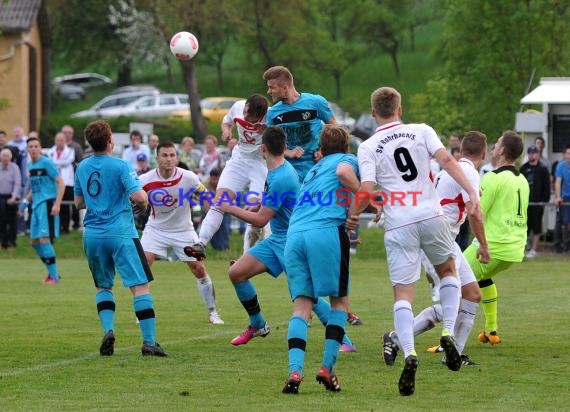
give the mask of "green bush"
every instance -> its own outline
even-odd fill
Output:
[[[161,141],[171,141],[179,143],[183,137],[194,135],[192,124],[189,120],[175,120],[167,118],[143,119],[132,117],[126,117],[122,116],[108,120],[113,131],[128,133],[130,122],[148,122],[154,124],[154,133],[158,135]],[[60,131],[63,125],[71,125],[74,129],[74,140],[81,144],[84,144],[83,131],[90,122],[97,119],[93,118],[70,118],[68,114],[62,114],[57,112],[53,112],[44,115],[42,119],[40,130],[40,137],[44,147],[50,147],[53,143],[55,134]],[[220,136],[220,128],[218,124],[208,123],[208,133],[216,136]]]

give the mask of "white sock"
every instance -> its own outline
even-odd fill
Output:
[[[434,328],[436,324],[442,321],[442,310],[440,304],[436,304],[426,308],[415,317],[413,326],[414,336],[416,336]]]
[[[221,225],[224,215],[224,213],[218,209],[212,206],[208,212],[202,222],[200,229],[199,236],[199,240],[201,244],[207,245],[216,232],[218,231]]]
[[[259,228],[254,226],[250,224],[247,224],[244,234],[243,252],[244,254],[260,240],[263,239],[263,228]]]
[[[473,302],[463,299],[461,299],[460,307],[455,327],[455,338],[457,350],[462,353],[465,346],[467,340],[473,327],[474,321],[475,316],[478,308],[478,303]]]
[[[404,300],[399,300],[394,303],[394,322],[395,328],[401,347],[404,352],[404,358],[415,352],[414,343],[413,326],[414,318],[411,303]]]
[[[448,330],[452,335],[454,332],[454,328],[458,313],[460,298],[460,284],[459,279],[455,276],[447,276],[442,278],[440,284],[440,294],[443,322],[443,328]]]
[[[207,273],[206,276],[202,278],[196,279],[199,292],[209,312],[216,310],[215,294],[215,290],[211,279]]]

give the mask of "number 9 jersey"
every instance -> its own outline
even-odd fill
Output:
[[[376,182],[379,186],[379,191],[373,193],[372,198],[373,204],[382,206],[385,218],[385,230],[391,230],[417,222],[435,217],[443,214],[439,199],[430,176],[430,160],[438,149],[446,150],[432,127],[425,124],[404,124],[400,122],[392,122],[378,127],[373,135],[359,146],[358,153],[359,168],[361,176],[361,182]],[[376,195],[381,195],[382,199],[375,199]]]

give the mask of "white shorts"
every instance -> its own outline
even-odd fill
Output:
[[[188,262],[189,261],[196,261],[196,259],[186,255],[183,250],[184,247],[198,242],[199,240],[198,236],[194,230],[177,232],[163,232],[148,226],[146,226],[142,234],[141,242],[144,252],[148,252],[160,257],[167,258],[167,250],[170,246],[180,261]]]
[[[420,277],[422,249],[432,264],[437,265],[444,263],[450,257],[455,255],[454,242],[448,222],[444,216],[438,216],[433,218],[394,229],[385,232],[385,245],[387,256],[388,269],[392,285],[399,284],[405,285],[415,283]]]
[[[474,273],[464,256],[458,244],[454,241],[454,248],[455,262],[456,272],[458,273],[461,284],[463,286],[476,281]],[[434,284],[439,284],[439,278],[436,272],[434,267],[422,251],[422,264],[426,273],[434,282]]]
[[[266,162],[263,158],[249,157],[239,155],[230,159],[222,171],[217,187],[232,190],[234,193],[239,191],[244,192],[248,190],[252,192],[258,193],[260,198],[265,187],[265,183],[268,171]]]

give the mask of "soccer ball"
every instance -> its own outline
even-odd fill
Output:
[[[189,60],[193,58],[197,53],[199,48],[199,44],[197,39],[192,33],[183,31],[176,34],[171,38],[170,43],[170,49],[172,53],[177,59],[182,60]]]

